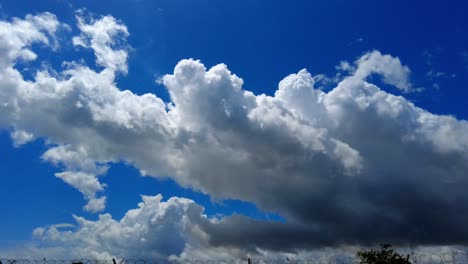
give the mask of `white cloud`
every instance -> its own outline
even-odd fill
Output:
[[[389,55],[383,55],[378,51],[373,51],[362,56],[356,63],[356,70],[353,75],[363,80],[373,74],[378,74],[382,76],[385,83],[392,85],[400,89],[404,92],[408,92],[412,91],[412,87],[409,81],[409,75],[411,71],[407,66],[403,66],[398,58],[393,57]],[[351,69],[342,63],[341,68],[346,69]]]
[[[36,228],[33,233],[36,239],[42,241],[42,245],[48,248],[62,248],[62,254],[67,257],[82,258],[109,258],[118,256],[130,258],[141,257],[163,258],[173,256],[179,256],[185,249],[189,241],[192,248],[203,240],[202,232],[196,228],[200,221],[208,221],[203,214],[203,208],[188,199],[173,197],[163,203],[161,194],[156,196],[142,196],[143,201],[138,204],[138,208],[129,210],[121,220],[114,220],[110,214],[101,214],[98,220],[92,221],[75,216],[76,226],[66,225]]]
[[[1,64],[2,67],[12,63],[19,59],[27,61],[36,59],[37,56],[28,46],[35,42],[47,44],[50,44],[50,37],[53,36],[59,27],[59,23],[54,15],[50,13],[43,13],[35,16],[29,15],[28,14],[24,20],[14,18],[12,22],[0,21],[0,26],[1,30],[0,35],[0,51],[2,55]]]
[[[88,153],[84,146],[80,146],[74,151],[70,145],[60,145],[62,146],[53,147],[49,149],[42,155],[42,159],[54,163],[55,165],[62,164],[68,169],[84,171],[89,173],[98,174],[104,174],[107,170],[107,166],[101,166],[94,160],[90,158]]]
[[[82,172],[64,172],[60,173],[57,173],[56,176],[62,179],[66,182],[73,186],[74,186],[81,191],[87,196],[89,196],[93,195],[96,191],[101,191],[103,187],[102,187],[93,175],[88,175]]]
[[[18,147],[27,143],[35,139],[33,134],[26,131],[20,130],[14,130],[10,135],[13,141],[15,146]]]
[[[468,218],[466,185],[468,168],[468,122],[448,116],[436,115],[419,108],[401,96],[390,94],[371,83],[368,77],[373,74],[382,76],[384,82],[406,92],[411,91],[408,67],[402,65],[399,59],[376,51],[365,54],[355,62],[350,72],[335,88],[326,93],[315,88],[313,77],[305,70],[289,75],[281,82],[274,96],[256,95],[242,88],[243,80],[229,71],[226,65],[221,64],[208,69],[198,60],[180,60],[172,73],[160,79],[169,92],[171,102],[166,103],[154,94],[137,95],[116,87],[115,74],[127,71],[125,48],[116,47],[115,37],[128,37],[126,26],[109,16],[92,20],[78,14],[78,24],[81,34],[74,40],[75,44],[94,50],[97,62],[103,69],[99,71],[77,62],[68,63],[65,71],[52,74],[45,70],[38,71],[32,81],[26,81],[16,67],[16,60],[38,58],[31,48],[32,43],[48,43],[59,24],[53,15],[47,13],[0,23],[0,127],[11,130],[18,144],[34,138],[45,138],[49,148],[42,157],[64,169],[57,176],[83,193],[88,202],[86,210],[99,211],[104,209],[106,198],[100,194],[106,185],[98,180],[114,162],[125,161],[152,177],[170,177],[183,186],[198,189],[218,199],[233,198],[253,202],[261,209],[280,213],[290,225],[267,225],[263,228],[242,218],[222,219],[216,229],[205,227],[209,242],[221,247],[242,248],[243,244],[232,230],[242,225],[255,231],[264,240],[252,239],[258,247],[266,250],[277,247],[281,240],[269,238],[275,229],[292,230],[312,237],[298,237],[297,247],[325,246],[340,243],[373,243],[378,240],[409,241],[416,243],[466,243],[468,231],[463,224]],[[104,217],[100,224],[114,226],[114,220]],[[380,223],[385,223],[386,229],[371,230]],[[224,234],[231,234],[224,240],[216,239]],[[28,137],[22,137],[20,131],[28,131]]]
[[[99,212],[104,210],[105,208],[106,197],[96,197],[96,193],[102,191],[106,185],[103,185],[97,180],[96,175],[81,172],[65,171],[60,173],[56,173],[55,176],[63,180],[63,181],[79,190],[85,197],[88,201],[84,208],[86,211],[95,212]]]
[[[94,160],[90,158],[87,150],[83,147],[79,147],[74,151],[70,145],[60,145],[62,146],[53,147],[49,149],[42,155],[42,159],[50,162],[56,165],[62,165],[67,170],[60,173],[56,173],[55,176],[61,179],[68,184],[79,190],[88,202],[84,207],[85,211],[96,212],[104,211],[105,207],[106,197],[102,196],[98,198],[98,193],[103,191],[106,185],[99,182],[97,178],[98,176],[107,173],[108,166],[99,164]]]
[[[97,20],[84,15],[85,11],[83,10],[79,10],[76,17],[78,21],[78,26],[81,31],[80,35],[73,38],[73,44],[76,46],[81,46],[87,48],[91,48],[95,51],[97,64],[109,69],[116,71],[127,72],[127,59],[128,55],[125,49],[116,50],[115,47],[119,41],[125,40],[129,35],[127,27],[111,16],[105,16]]]

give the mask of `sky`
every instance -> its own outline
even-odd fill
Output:
[[[386,242],[422,250],[464,250],[468,242],[468,193],[468,109],[466,105],[468,74],[468,20],[465,1],[263,1],[153,0],[79,1],[53,0],[47,1],[0,1],[0,212],[0,256],[39,258],[84,257],[233,258],[287,254],[303,255],[314,251],[326,254]]]

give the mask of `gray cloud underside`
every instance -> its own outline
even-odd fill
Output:
[[[220,64],[208,69],[200,62],[192,59],[179,61],[172,74],[164,75],[161,80],[170,95],[170,102],[165,102],[154,94],[139,95],[117,88],[115,76],[127,72],[127,47],[120,44],[129,34],[125,25],[109,16],[91,20],[78,11],[77,18],[80,35],[72,39],[76,47],[93,49],[100,71],[76,61],[67,63],[64,71],[48,69],[38,70],[32,80],[26,80],[16,65],[41,58],[31,49],[32,44],[48,45],[56,49],[57,42],[56,33],[67,27],[59,22],[54,15],[47,13],[0,23],[0,127],[10,130],[15,145],[19,146],[37,138],[45,138],[49,148],[41,157],[64,170],[54,175],[81,191],[87,201],[85,209],[92,212],[105,210],[106,197],[100,193],[107,187],[99,179],[114,162],[126,161],[146,175],[157,177],[170,177],[183,186],[193,188],[220,199],[237,199],[253,202],[263,210],[278,212],[287,219],[285,223],[261,222],[238,216],[195,221],[207,244],[216,247],[268,249],[272,250],[373,243],[384,241],[427,244],[467,244],[468,195],[466,191],[468,166],[468,122],[449,116],[432,114],[416,106],[401,96],[390,94],[367,80],[370,75],[381,76],[383,82],[407,93],[414,91],[409,80],[410,70],[397,58],[374,51],[365,54],[348,67],[350,72],[329,93],[314,88],[314,78],[304,69],[281,80],[275,95],[256,94],[242,89],[243,80],[229,71],[226,65]]]

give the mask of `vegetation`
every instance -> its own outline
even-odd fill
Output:
[[[358,260],[358,264],[412,264],[409,260],[409,254],[405,257],[391,249],[391,244],[382,244],[379,251],[375,250],[359,251],[357,253]]]

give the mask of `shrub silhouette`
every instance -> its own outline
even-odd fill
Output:
[[[362,251],[358,251],[357,254],[358,260],[359,258],[358,264],[412,264],[409,260],[409,255],[406,256],[406,258],[398,253],[391,249],[391,244],[382,244],[380,251],[374,250]]]

